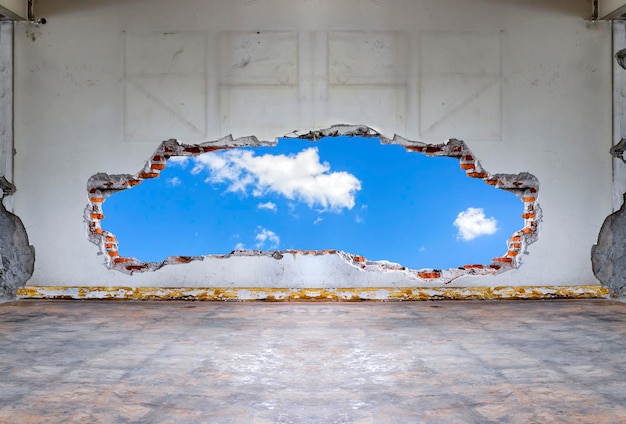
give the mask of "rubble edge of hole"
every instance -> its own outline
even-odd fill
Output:
[[[118,250],[118,243],[114,234],[103,229],[100,222],[104,217],[101,204],[112,194],[139,185],[143,180],[158,177],[170,157],[191,157],[210,152],[246,147],[274,146],[278,141],[262,141],[253,136],[234,139],[230,135],[217,140],[194,144],[185,144],[173,138],[161,143],[141,170],[134,174],[115,174],[97,173],[88,179],[87,188],[89,201],[85,209],[84,216],[88,240],[99,246],[106,267],[130,275],[139,272],[154,272],[167,265],[184,264],[209,258],[226,259],[235,256],[265,256],[280,260],[285,254],[302,255],[337,255],[346,263],[364,272],[400,272],[412,280],[447,284],[464,275],[495,275],[521,266],[523,254],[527,253],[528,246],[538,239],[542,214],[538,199],[539,182],[535,176],[526,172],[515,174],[492,174],[484,169],[464,141],[452,138],[441,144],[431,144],[410,140],[397,135],[390,139],[368,126],[339,124],[323,129],[304,132],[295,131],[280,138],[295,138],[315,141],[325,137],[350,136],[380,139],[381,144],[391,144],[403,146],[406,150],[432,157],[442,156],[456,158],[468,177],[481,179],[493,187],[514,193],[523,202],[524,210],[522,216],[525,225],[507,240],[507,250],[504,255],[494,258],[487,264],[470,264],[445,270],[431,269],[416,270],[386,261],[370,261],[360,255],[334,250],[282,250],[278,251],[236,250],[229,253],[198,256],[171,256],[160,262],[143,262],[131,257],[120,257]]]

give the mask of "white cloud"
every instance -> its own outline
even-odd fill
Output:
[[[322,218],[318,216],[313,223],[313,224],[317,224],[323,221],[323,218]]]
[[[264,248],[265,243],[268,242],[269,246],[267,247],[270,249],[274,249],[278,247],[280,243],[280,239],[278,235],[272,231],[262,227],[258,225],[255,240],[257,241],[256,248],[260,249]]]
[[[167,179],[167,184],[173,187],[181,186],[182,182],[179,177],[174,177],[168,180]]]
[[[234,250],[245,250],[245,247],[243,243],[240,242],[235,245]]]
[[[267,209],[273,211],[277,211],[277,205],[274,203],[269,201],[265,203],[259,203],[257,206],[258,209]]]
[[[275,155],[267,154],[256,157],[252,151],[239,149],[216,153],[206,153],[194,158],[193,175],[205,170],[211,175],[205,181],[211,183],[229,183],[228,191],[247,193],[249,188],[254,197],[259,197],[267,193],[277,193],[291,200],[302,201],[310,207],[320,207],[322,211],[330,210],[338,211],[344,208],[352,209],[355,203],[354,194],[361,189],[361,183],[355,176],[347,172],[331,172],[328,162],[321,163],[317,148],[308,148],[296,154],[287,155]]]
[[[190,157],[182,156],[172,156],[167,160],[167,164],[177,166],[185,169],[190,160]]]
[[[362,205],[360,209],[360,213],[356,215],[355,220],[356,223],[361,223],[365,222],[365,218],[361,215],[363,214],[367,214],[368,209],[368,205]]]
[[[466,210],[459,213],[455,219],[454,224],[458,229],[457,239],[460,239],[464,241],[470,241],[480,236],[494,234],[498,230],[497,225],[497,221],[494,217],[489,218],[485,217],[484,210],[481,208],[473,208],[471,207]]]

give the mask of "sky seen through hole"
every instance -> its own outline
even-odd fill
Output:
[[[378,138],[342,137],[326,137],[317,141],[281,139],[275,147],[250,147],[207,153],[194,157],[172,157],[158,178],[145,180],[138,186],[112,195],[103,204],[104,213],[103,228],[117,236],[120,255],[146,262],[159,262],[170,256],[191,256],[229,253],[235,249],[280,250],[292,249],[313,250],[334,249],[365,256],[368,260],[387,260],[414,269],[430,268],[443,269],[476,263],[486,264],[507,251],[506,240],[523,226],[523,204],[514,194],[487,185],[482,180],[467,177],[455,158],[425,156],[396,145],[381,145]]]

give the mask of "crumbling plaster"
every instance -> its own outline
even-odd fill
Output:
[[[28,280],[32,275],[34,269],[35,253],[34,247],[29,244],[28,236],[21,220],[14,214],[8,211],[3,202],[5,197],[15,193],[15,187],[3,175],[0,179],[0,240],[0,302],[15,299],[17,290],[23,287]]]
[[[268,0],[223,2],[192,0],[182,5],[163,0],[123,2],[38,1],[38,14],[47,18],[47,25],[19,24],[16,30],[15,124],[16,176],[15,212],[23,221],[38,255],[30,286],[181,287],[381,287],[411,286],[416,282],[397,273],[365,273],[334,255],[287,255],[279,261],[270,257],[233,257],[226,261],[198,261],[130,276],[102,266],[101,248],[86,241],[83,214],[85,206],[85,181],[102,169],[113,175],[139,171],[160,140],[176,138],[195,146],[230,133],[235,140],[252,134],[262,141],[299,129],[327,128],[338,122],[359,122],[388,135],[396,134],[434,146],[454,137],[464,140],[481,163],[492,174],[532,173],[541,183],[542,226],[540,239],[528,248],[521,267],[495,275],[480,277],[468,275],[455,279],[448,287],[597,285],[588,255],[601,223],[611,210],[611,157],[606,153],[611,135],[610,27],[605,23],[588,24],[588,1],[553,0],[539,3],[483,0],[450,0],[311,2]],[[442,282],[424,282],[434,288]]]
[[[626,151],[626,104],[624,100],[626,95],[626,72],[624,62],[626,55],[626,21],[616,21],[612,23],[614,59],[613,68],[613,145],[609,150],[612,160],[613,184],[613,206],[614,212],[605,219],[598,236],[597,243],[591,248],[591,259],[594,273],[601,283],[611,291],[612,295],[623,297],[626,293],[626,192],[626,159],[624,155]]]

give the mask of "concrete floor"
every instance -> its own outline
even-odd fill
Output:
[[[0,305],[0,423],[479,423],[626,423],[626,304],[606,300],[544,301],[373,303],[259,303],[22,301]]]

